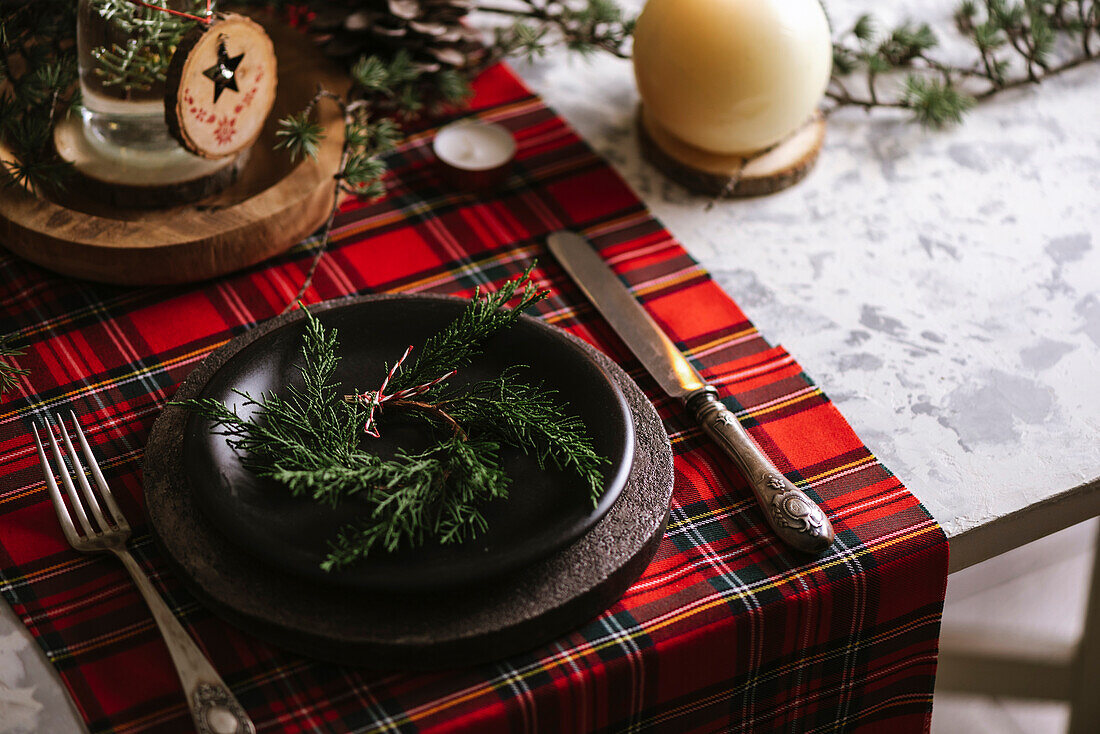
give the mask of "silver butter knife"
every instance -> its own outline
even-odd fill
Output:
[[[834,529],[822,509],[783,475],[749,437],[734,414],[717,399],[717,390],[706,382],[638,302],[585,238],[573,232],[561,231],[549,235],[549,250],[601,314],[664,390],[671,396],[682,400],[706,432],[732,458],[748,481],[768,523],[783,542],[800,551],[814,553],[824,552],[834,541]]]

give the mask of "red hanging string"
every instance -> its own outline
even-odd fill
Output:
[[[458,370],[453,370],[429,382],[416,386],[404,389],[392,394],[385,392],[391,380],[414,348],[410,345],[389,371],[378,390],[366,392],[362,394],[345,396],[345,401],[362,403],[370,409],[363,430],[369,435],[376,438],[380,437],[375,418],[375,409],[381,412],[385,403],[398,400],[404,400],[424,394],[432,388],[456,374]]]
[[[162,12],[208,24],[212,22],[210,17],[212,0],[206,0],[206,17],[203,17],[151,4],[142,0],[127,0],[132,4]]]

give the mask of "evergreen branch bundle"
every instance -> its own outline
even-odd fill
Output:
[[[924,126],[939,127],[960,121],[964,113],[977,103],[1007,89],[1032,84],[1085,63],[1100,59],[1100,0],[963,0],[954,14],[955,26],[975,50],[975,59],[968,64],[951,63],[933,54],[940,42],[929,24],[905,23],[885,33],[879,32],[871,15],[862,15],[848,31],[834,41],[832,77],[827,95],[837,107],[892,108],[908,110]],[[890,84],[901,77],[900,89]]]
[[[487,528],[481,508],[489,501],[507,497],[510,480],[501,467],[500,450],[513,445],[536,458],[539,464],[571,471],[583,480],[594,503],[603,491],[602,467],[608,461],[597,454],[581,420],[565,411],[554,391],[523,381],[523,368],[510,369],[495,379],[470,385],[440,383],[419,400],[387,402],[387,412],[416,407],[408,415],[426,423],[436,442],[423,451],[398,450],[391,459],[372,453],[362,428],[367,415],[362,403],[341,400],[342,388],[332,377],[339,361],[336,329],[328,330],[307,311],[300,370],[303,385],[288,387],[284,395],[270,393],[254,398],[242,393],[243,404],[234,410],[210,398],[183,403],[213,422],[256,475],[282,483],[292,494],[334,506],[354,498],[368,506],[367,521],[345,527],[333,541],[322,568],[329,570],[345,567],[379,549],[391,551],[428,542],[455,543],[474,537]],[[548,295],[531,284],[528,272],[487,296],[476,294],[457,319],[423,345],[419,359],[392,384],[412,385],[470,365],[488,338],[513,324],[522,311]],[[519,301],[513,310],[506,306],[519,292]]]

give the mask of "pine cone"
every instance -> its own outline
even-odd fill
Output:
[[[361,56],[379,55],[388,57],[404,48],[423,71],[432,72],[450,68],[459,70],[475,66],[486,52],[477,32],[463,25],[461,20],[474,7],[474,0],[343,0],[336,2],[326,2],[309,25],[329,55],[354,62]]]

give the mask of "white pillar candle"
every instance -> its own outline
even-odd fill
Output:
[[[633,53],[635,73],[643,103],[650,117],[671,134],[696,148],[720,154],[750,153],[770,146],[791,134],[808,119],[821,99],[831,74],[832,45],[828,23],[819,0],[649,0],[636,24]]]

